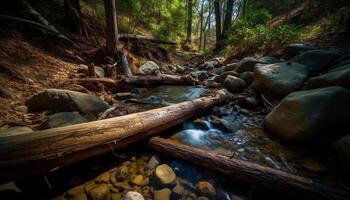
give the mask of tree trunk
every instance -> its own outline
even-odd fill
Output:
[[[245,161],[232,158],[232,159],[210,151],[196,148],[181,144],[168,140],[155,137],[149,141],[149,147],[168,156],[171,155],[197,165],[216,171],[233,178],[235,182],[240,184],[245,183],[252,184],[280,195],[288,198],[297,197],[303,199],[327,199],[331,200],[340,199],[349,199],[350,195],[349,191],[342,190],[337,188],[322,184],[314,180],[298,176],[274,169]]]
[[[204,0],[202,0],[201,8],[200,19],[200,30],[199,45],[199,50],[203,49],[202,48],[202,44],[203,30],[203,21],[204,15],[203,17],[204,13]]]
[[[0,138],[0,183],[19,178],[52,170],[94,156],[105,153],[117,148],[121,148],[135,142],[157,134],[173,126],[186,121],[196,116],[203,114],[216,105],[227,100],[230,96],[226,91],[220,91],[217,95],[202,98],[152,110],[108,119],[67,126],[40,131],[29,134]]]
[[[215,13],[216,29],[216,47],[215,49],[217,50],[221,48],[221,11],[220,0],[216,0],[214,1]]]
[[[118,36],[117,21],[116,7],[115,0],[104,0],[104,4],[106,19],[107,34],[106,36],[107,54],[110,55],[114,55],[117,49]]]
[[[128,61],[124,53],[125,52],[119,51],[118,50],[118,55],[120,59],[120,63],[124,73],[126,74],[124,75],[128,77],[132,76],[132,72],[129,66]]]
[[[211,25],[210,27],[211,21],[211,16],[213,9],[211,7],[211,1],[208,2],[208,7],[209,11],[207,19],[205,25],[205,27],[208,26],[207,30],[204,33],[204,37],[203,48],[206,49],[207,36],[209,32],[210,35],[210,29]]]
[[[66,17],[66,21],[68,25],[69,23],[69,28],[76,33],[87,36],[87,31],[83,19],[82,21],[82,17],[80,7],[79,0],[64,0],[64,8]]]
[[[234,0],[227,0],[225,16],[223,24],[222,37],[223,38],[225,39],[227,35],[226,35],[229,28],[230,28],[232,20],[233,8],[234,4]]]
[[[192,40],[191,36],[192,32],[192,0],[188,0],[188,11],[187,26],[187,35],[185,44],[186,43],[191,44]]]
[[[144,36],[132,34],[120,34],[119,36],[119,40],[122,41],[128,42],[131,41],[131,42],[135,41],[139,42],[142,41],[146,41],[154,43],[164,44],[171,45],[177,45],[177,43],[176,41],[172,41],[160,39],[148,36]]]

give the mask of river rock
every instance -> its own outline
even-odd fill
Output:
[[[122,200],[144,200],[144,197],[139,193],[134,191],[130,191],[128,192],[123,196]]]
[[[77,112],[62,112],[60,113],[56,113],[48,117],[48,119],[43,123],[39,126],[39,128],[40,130],[53,128],[57,127],[61,127],[69,125],[77,124],[87,122],[87,119],[83,117]]]
[[[202,81],[208,79],[210,76],[207,71],[194,71],[196,72],[191,72],[191,75],[197,79],[197,80]]]
[[[47,110],[51,110],[55,112],[67,112],[78,111],[88,119],[93,120],[97,118],[98,114],[104,111],[109,108],[108,104],[98,97],[96,96],[79,92],[59,89],[47,89],[33,96],[25,102],[26,106],[33,111]]]
[[[206,181],[201,181],[196,184],[197,189],[201,192],[199,193],[203,194],[205,196],[210,197],[214,197],[216,195],[216,191],[213,185],[210,183]]]
[[[166,188],[163,189],[154,191],[154,196],[153,200],[170,200],[171,193],[172,193],[170,189]]]
[[[0,137],[5,137],[17,135],[27,134],[29,133],[33,133],[33,130],[31,128],[23,126],[16,126],[18,127],[13,127],[3,130],[0,131]]]
[[[279,59],[271,56],[262,56],[264,57],[260,57],[258,60],[261,62],[268,63],[268,64],[272,64],[280,62],[283,62]]]
[[[350,140],[350,135],[346,135],[337,141],[335,145],[336,158],[338,166],[340,166],[340,172],[341,170],[343,180],[344,180],[348,183],[350,183]]]
[[[127,166],[122,166],[118,168],[116,176],[119,181],[122,181],[126,179],[129,175],[129,171]]]
[[[177,184],[172,190],[172,199],[180,199],[183,194],[185,190],[184,188],[181,184]]]
[[[136,185],[143,185],[142,182],[143,184],[144,178],[142,175],[137,175],[137,176],[133,178],[131,182]]]
[[[293,92],[283,99],[280,104],[275,107],[269,115],[264,119],[265,127],[270,133],[274,134],[287,141],[305,141],[322,135],[331,137],[335,137],[341,134],[341,131],[334,132],[334,130],[346,130],[350,116],[350,91],[338,86],[333,86],[313,90]]]
[[[172,169],[172,168],[165,164],[164,164],[157,166],[157,167],[155,171],[155,175],[158,181],[163,185],[167,185],[172,184],[174,183],[176,179],[176,175]]]
[[[84,186],[82,185],[78,185],[80,186],[77,186],[71,189],[67,192],[67,196],[72,197],[77,196],[81,194],[84,194]]]
[[[225,65],[223,68],[223,70],[224,72],[236,70],[236,69],[239,65],[239,63],[232,63]]]
[[[225,80],[223,84],[226,89],[232,93],[235,93],[240,92],[247,87],[247,85],[245,81],[241,79],[234,76],[228,75]]]
[[[152,170],[156,168],[160,163],[159,159],[155,156],[152,156],[148,163],[146,168],[148,169],[146,170]]]
[[[243,80],[248,84],[246,85],[250,85],[254,80],[254,73],[252,72],[245,72],[241,73],[238,77]]]
[[[111,198],[111,194],[107,185],[105,184],[101,184],[89,191],[88,194],[89,199],[94,200],[109,200]]]
[[[308,75],[307,67],[303,65],[297,63],[291,62],[286,62],[282,63],[278,63],[265,65],[257,65],[255,69],[254,76],[255,86],[258,91],[263,92],[271,92],[278,95],[282,96],[301,88],[305,80],[307,79]]]
[[[238,77],[239,75],[237,72],[233,71],[227,71],[220,75],[215,77],[214,80],[214,81],[219,83],[223,83],[228,75],[230,75]]]
[[[103,68],[98,66],[94,66],[94,70],[97,77],[101,78],[105,77],[105,72]],[[87,65],[82,64],[78,66],[78,70],[77,71],[78,73],[82,73],[86,75],[88,75],[89,72],[88,67]]]
[[[236,72],[241,73],[248,71],[249,71],[253,72],[256,64],[259,63],[264,64],[268,64],[265,62],[260,61],[253,57],[247,57],[243,59],[238,63],[238,64],[237,68],[235,70]]]
[[[308,71],[312,73],[320,71],[326,68],[331,67],[331,63],[337,59],[340,56],[338,52],[334,50],[310,50],[298,55],[290,60],[307,66]]]
[[[158,65],[152,61],[148,61],[139,68],[136,73],[138,75],[156,75],[160,73],[160,69]]]
[[[317,48],[313,46],[308,44],[303,44],[297,43],[295,44],[291,44],[287,46],[284,50],[283,55],[284,53],[284,57],[289,58],[293,57],[297,55],[306,51],[314,50],[318,49]]]
[[[308,80],[306,85],[306,89],[312,89],[324,87],[333,86],[339,86],[343,87],[347,89],[350,89],[350,65],[348,65],[342,70],[335,70],[319,76],[315,77],[312,78]]]

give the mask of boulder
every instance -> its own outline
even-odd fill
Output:
[[[335,145],[336,160],[338,165],[340,169],[339,170],[341,173],[343,180],[347,182],[348,184],[350,183],[349,178],[350,180],[350,135],[346,135],[337,141]]]
[[[239,63],[232,63],[228,64],[223,67],[223,71],[225,72],[229,71],[236,70],[236,69],[239,65]]]
[[[223,84],[226,89],[232,93],[235,93],[240,92],[247,87],[247,85],[245,81],[241,79],[234,76],[228,75],[225,80]]]
[[[348,103],[350,100],[350,91],[338,86],[333,86],[312,90],[295,92],[290,94],[283,99],[280,104],[275,107],[267,116],[264,121],[265,127],[270,133],[274,134],[287,141],[303,141],[312,139],[321,136],[336,137],[342,134],[341,130],[346,130],[350,116],[350,104]]]
[[[332,71],[328,73],[309,79],[307,83],[305,88],[308,89],[312,89],[324,87],[333,86],[339,86],[343,87],[347,89],[350,89],[350,65],[347,65],[346,68]]]
[[[157,166],[155,171],[155,175],[160,184],[165,185],[174,184],[176,179],[176,175],[172,169],[172,168],[165,164],[164,164]]]
[[[33,133],[33,130],[31,128],[22,126],[16,126],[18,127],[13,127],[3,130],[0,131],[0,137],[6,137],[11,136],[24,134]]]
[[[350,60],[349,60],[342,62],[337,65],[333,67],[329,70],[330,72],[335,71],[342,70],[346,68],[349,68],[350,66]]]
[[[98,97],[93,95],[73,91],[58,89],[47,89],[33,96],[25,102],[26,105],[31,111],[49,110],[56,112],[67,112],[78,111],[88,119],[93,121],[98,115],[98,114],[104,111],[109,108],[108,104]]]
[[[128,192],[123,196],[122,200],[144,200],[144,197],[139,193],[134,191],[130,191]]]
[[[170,189],[166,188],[159,190],[155,190],[154,192],[154,196],[153,200],[170,200],[171,193],[172,193]]]
[[[336,60],[339,56],[340,57],[339,53],[335,50],[310,50],[296,56],[290,59],[290,61],[296,62],[307,66],[308,71],[312,73],[317,72],[318,72],[329,67],[331,67],[332,62]]]
[[[262,56],[264,57],[260,57],[258,60],[261,62],[272,64],[274,63],[283,62],[279,59],[271,56]]]
[[[105,184],[101,184],[89,191],[88,194],[89,199],[94,200],[109,200],[111,198],[111,194],[107,185]]]
[[[235,70],[236,72],[241,73],[248,71],[249,71],[253,72],[256,64],[258,63],[263,64],[268,64],[268,63],[260,61],[253,57],[247,57],[243,59],[238,63],[238,64],[237,68]]]
[[[317,48],[313,46],[308,44],[303,44],[298,43],[294,44],[291,44],[286,47],[283,53],[285,58],[290,58],[295,56],[306,51],[314,50],[318,49]]]
[[[250,85],[254,80],[254,72],[244,72],[242,73],[238,76],[238,77],[243,80],[248,84],[246,85]]]
[[[284,63],[279,63],[264,65],[257,65],[255,69],[254,76],[254,80],[256,89],[261,92],[267,92],[282,96],[301,88],[305,80],[307,79],[308,75],[307,67],[303,65],[297,63],[291,62],[282,62]]]
[[[97,77],[101,78],[105,77],[105,72],[103,68],[98,66],[94,66],[94,70]],[[77,71],[78,73],[82,73],[86,75],[88,75],[89,72],[88,67],[87,65],[82,64],[78,66],[78,70]]]
[[[240,75],[236,72],[234,71],[227,71],[220,75],[215,77],[214,80],[214,81],[219,83],[223,83],[228,75],[236,76],[236,77]]]
[[[77,112],[63,112],[59,113],[56,113],[48,117],[48,118],[45,122],[40,125],[38,129],[43,130],[43,129],[47,129],[59,127],[76,124],[87,122],[87,119],[82,116]]]
[[[196,185],[197,188],[201,193],[202,194],[207,197],[214,197],[216,195],[216,191],[213,185],[210,183],[206,181],[199,181]]]
[[[149,61],[147,62],[140,67],[136,73],[138,75],[156,75],[160,73],[160,69],[158,65],[152,61]]]

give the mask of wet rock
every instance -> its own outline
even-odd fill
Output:
[[[94,188],[98,186],[94,181],[90,181],[83,185],[84,187],[84,191],[87,193]]]
[[[350,135],[347,135],[343,137],[336,142],[335,147],[336,157],[337,163],[341,172],[341,176],[346,183],[349,184],[350,184]]]
[[[338,52],[334,50],[311,50],[303,53],[289,60],[293,61],[291,62],[296,62],[301,64],[307,66],[307,70],[312,73],[320,71],[326,68],[331,67],[331,63],[337,59],[340,56]]]
[[[333,86],[339,86],[343,87],[347,89],[350,89],[350,65],[348,65],[342,70],[334,70],[325,74],[315,77],[312,78],[308,80],[305,88],[308,89],[312,89],[324,87]]]
[[[170,189],[166,188],[163,189],[154,191],[154,196],[153,200],[170,200],[171,193],[172,193]]]
[[[253,72],[254,72],[255,65],[258,63],[264,64],[268,64],[267,63],[260,61],[253,57],[247,57],[243,59],[239,62],[239,63],[236,69],[235,70],[236,72],[241,73],[248,71]]]
[[[192,76],[196,78],[197,80],[202,81],[208,79],[210,76],[207,71],[194,71],[196,72],[191,72]]]
[[[121,200],[122,198],[121,194],[119,193],[113,193],[111,198],[113,199],[111,200]]]
[[[348,103],[350,100],[350,91],[338,86],[337,86],[323,88],[305,91],[293,92],[283,99],[280,104],[275,107],[272,111],[265,119],[265,128],[272,133],[287,141],[305,141],[322,135],[330,137],[335,137],[343,133],[340,131],[335,132],[334,130],[345,130],[348,125],[348,120],[350,117],[350,104]]]
[[[96,183],[109,183],[111,178],[110,173],[106,172],[107,173],[104,173],[101,175],[96,179]]]
[[[216,195],[216,191],[213,185],[210,183],[206,181],[201,181],[196,184],[197,189],[202,193],[200,194],[202,194],[207,197],[212,197]]]
[[[144,197],[139,193],[134,191],[130,191],[128,192],[123,196],[122,200],[144,200]]]
[[[254,73],[252,72],[245,72],[241,73],[238,77],[243,80],[248,84],[246,85],[250,85],[254,80]]]
[[[171,193],[172,198],[170,199],[180,199],[182,196],[185,190],[183,186],[181,184],[177,184],[172,190],[172,195]]]
[[[156,168],[160,163],[157,157],[156,156],[152,156],[147,165],[147,169],[149,170],[152,170]]]
[[[101,78],[105,77],[105,72],[103,68],[102,67],[94,66],[95,73],[97,77]],[[83,64],[79,65],[78,68],[77,73],[82,73],[86,75],[90,74],[89,73],[88,66]]]
[[[13,127],[3,130],[0,131],[0,137],[6,137],[10,136],[26,134],[31,133],[33,133],[33,130],[31,128],[22,126],[16,126],[18,127]]]
[[[0,97],[6,99],[14,99],[15,94],[14,96],[11,91],[5,88],[1,87],[0,88]]]
[[[260,57],[258,60],[261,62],[272,64],[280,62],[283,62],[277,58],[270,56],[262,56],[264,57]]]
[[[57,89],[47,89],[33,96],[25,102],[29,109],[33,111],[46,110],[51,110],[55,112],[65,112],[78,111],[90,120],[96,119],[99,113],[104,111],[109,108],[108,104],[98,97],[93,95],[73,91]]]
[[[140,67],[136,73],[138,75],[156,75],[160,73],[160,69],[158,65],[152,61],[149,61],[147,62]]]
[[[155,175],[160,184],[165,185],[173,184],[174,183],[176,179],[176,175],[172,169],[172,168],[165,164],[164,164],[157,166],[157,167],[155,171]]]
[[[282,96],[301,88],[305,80],[307,79],[308,75],[307,67],[303,65],[297,63],[289,62],[283,62],[285,63],[280,63],[264,65],[257,65],[255,69],[254,77],[255,85],[256,89],[261,92],[271,92],[277,95],[281,95]]]
[[[213,80],[207,80],[205,83],[205,87],[210,88],[217,88],[221,87],[221,83],[216,82]]]
[[[254,96],[252,97],[248,97],[244,99],[244,103],[243,105],[247,107],[253,108],[259,106],[260,104],[259,100],[255,97]]]
[[[223,71],[226,72],[236,70],[239,65],[239,63],[230,63],[232,64],[228,64],[223,67]]]
[[[63,112],[59,113],[56,113],[48,117],[48,119],[42,124],[39,127],[40,130],[53,128],[57,127],[61,127],[69,125],[77,124],[87,122],[87,119],[83,117],[77,112]]]
[[[227,71],[220,75],[215,77],[214,80],[214,81],[219,83],[223,83],[228,75],[236,76],[236,77],[240,75],[236,72],[234,71]]]
[[[94,200],[109,200],[111,198],[111,194],[107,185],[105,184],[101,184],[103,185],[99,185],[88,192],[88,195],[89,199]]]
[[[241,79],[234,76],[228,75],[225,80],[223,84],[224,86],[229,92],[234,93],[240,92],[247,87],[247,85],[245,81]]]
[[[142,185],[144,178],[142,175],[137,175],[137,176],[133,178],[131,182],[136,185]]]
[[[121,181],[126,180],[129,175],[129,171],[127,166],[120,166],[122,167],[118,168],[117,173],[116,175],[118,180]]]
[[[302,44],[299,43],[295,44],[291,44],[286,47],[283,53],[286,58],[290,58],[295,56],[306,51],[314,50],[318,49],[317,48],[311,45],[307,44]]]

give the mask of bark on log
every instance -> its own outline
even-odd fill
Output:
[[[217,95],[198,99],[148,111],[97,121],[38,131],[31,134],[12,136],[4,138],[0,138],[0,183],[6,181],[22,178],[25,176],[49,171],[93,156],[108,152],[112,149],[122,148],[132,143],[157,134],[173,126],[186,121],[195,116],[203,114],[214,106],[226,100],[230,97],[229,93],[222,89]]]
[[[231,159],[208,150],[204,150],[177,143],[169,140],[157,137],[153,137],[149,142],[148,146],[155,150],[168,156],[170,155],[187,161],[194,164],[216,171],[229,176],[240,182],[257,185],[258,187],[279,193],[288,197],[298,197],[304,199],[350,199],[350,191],[348,191],[323,184],[317,181],[303,177],[298,176],[278,170],[241,160],[235,159]]]
[[[147,36],[143,36],[132,34],[120,34],[119,39],[121,41],[127,41],[125,42],[132,41],[146,41],[154,43],[164,44],[171,45],[177,45],[177,42],[173,41],[164,40],[152,37]]]

